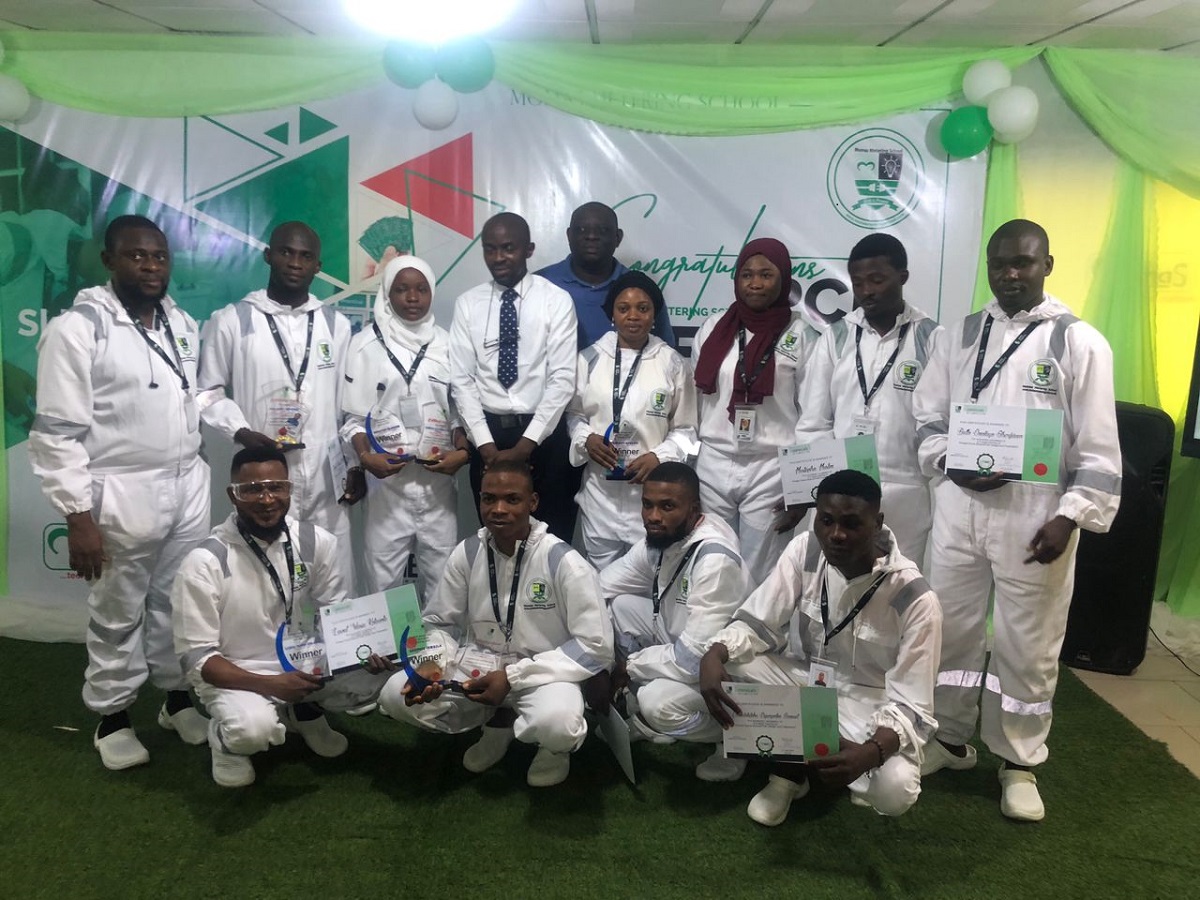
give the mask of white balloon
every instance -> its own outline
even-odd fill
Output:
[[[1005,64],[997,60],[981,60],[968,68],[963,79],[963,94],[970,105],[986,105],[989,98],[996,92],[1010,86],[1012,82],[1011,72]]]
[[[0,121],[14,121],[20,119],[29,111],[31,99],[28,91],[22,82],[12,76],[0,74]]]
[[[1037,96],[1031,89],[1021,86],[1012,86],[998,91],[992,95],[987,104],[988,120],[996,133],[1008,135],[1027,135],[1036,125],[1039,108]]]
[[[453,89],[437,78],[433,78],[421,85],[416,91],[413,106],[414,116],[421,125],[430,130],[440,130],[446,128],[456,119],[458,111],[458,99]]]
[[[1003,132],[994,130],[993,139],[1000,143],[1011,144],[1019,143],[1029,137],[1035,129],[1037,123],[1035,123],[1025,130],[1020,132]]]

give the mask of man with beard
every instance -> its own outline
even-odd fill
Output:
[[[157,722],[190,744],[204,743],[206,723],[192,705],[171,639],[170,585],[182,558],[208,533],[210,509],[208,465],[200,458],[199,407],[196,391],[197,323],[167,295],[172,260],[165,235],[152,220],[128,214],[114,219],[106,229],[101,259],[112,276],[106,285],[80,291],[71,308],[49,323],[39,344],[37,414],[29,435],[29,455],[46,497],[67,522],[70,566],[90,584],[84,704],[102,717],[93,739],[106,768],[118,770],[146,763],[150,755],[133,730],[128,713],[147,677],[168,693]]]
[[[728,623],[749,592],[749,573],[739,553],[737,537],[720,517],[705,516],[700,505],[700,485],[694,470],[681,462],[666,462],[653,469],[642,486],[642,517],[647,537],[601,572],[601,590],[609,606],[618,654],[612,689],[630,688],[630,732],[653,741],[672,739],[711,743],[720,740],[721,729],[708,712],[698,688],[700,658],[713,636]],[[711,757],[697,766],[696,777],[706,781],[731,781],[740,778],[745,768],[745,760],[725,759],[719,746]]]
[[[225,788],[250,785],[256,776],[249,756],[283,743],[288,731],[298,732],[312,752],[330,759],[346,751],[347,739],[328,725],[322,710],[343,710],[373,702],[386,676],[363,670],[342,674],[327,684],[313,667],[285,669],[276,648],[316,634],[318,607],[347,598],[347,590],[337,558],[339,548],[332,534],[316,525],[288,517],[292,487],[285,455],[271,446],[240,449],[233,459],[227,493],[236,510],[184,559],[172,590],[175,647],[188,676],[211,717],[207,731],[214,781]]]
[[[915,564],[901,555],[880,511],[881,489],[869,475],[844,469],[825,478],[818,487],[814,530],[794,537],[765,582],[750,595],[727,626],[715,636],[700,663],[700,687],[711,715],[723,727],[730,727],[741,710],[721,686],[731,680],[777,685],[816,685],[821,681],[836,692],[841,749],[835,753],[798,763],[775,763],[767,785],[749,802],[748,816],[767,827],[783,823],[793,800],[807,795],[811,778],[833,787],[848,786],[855,801],[885,815],[898,816],[915,804],[920,792],[922,750],[934,731],[933,693],[941,642],[940,604]]]
[[[539,746],[526,776],[529,786],[548,787],[564,781],[569,773],[570,753],[582,745],[587,733],[581,683],[612,665],[612,633],[604,613],[595,571],[574,549],[548,532],[547,525],[531,518],[539,504],[527,466],[513,459],[493,462],[483,477],[480,498],[484,528],[454,548],[435,596],[425,611],[426,655],[437,657],[417,667],[418,684],[403,673],[396,674],[383,689],[378,702],[386,715],[430,731],[455,734],[481,727],[481,738],[463,755],[463,767],[477,774],[502,760],[513,738]],[[444,693],[443,675],[459,682],[460,693]]]
[[[335,484],[329,455],[341,452],[341,392],[351,333],[350,321],[308,291],[321,268],[321,242],[314,230],[302,222],[285,222],[274,229],[262,257],[270,269],[267,287],[215,312],[204,326],[200,376],[203,388],[227,394],[206,411],[204,421],[240,445],[277,447],[293,454],[289,468],[294,485],[292,500],[297,518],[332,531],[339,543],[338,563],[349,588],[353,588],[353,558],[348,511],[342,500],[354,503],[365,494],[365,481],[361,467],[350,468],[344,484]]]

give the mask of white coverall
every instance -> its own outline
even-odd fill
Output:
[[[566,411],[571,443],[569,456],[572,466],[586,466],[582,485],[575,499],[581,511],[581,533],[588,560],[601,570],[625,553],[645,535],[641,517],[641,486],[625,481],[606,480],[606,470],[590,459],[584,443],[592,432],[603,436],[613,421],[613,382],[617,345],[617,333],[609,332],[579,354],[575,394]],[[622,408],[622,430],[637,440],[636,457],[651,451],[661,462],[683,462],[697,452],[695,386],[688,365],[679,354],[659,338],[650,335]],[[624,348],[621,352],[621,383],[618,389],[623,389],[638,352]]]
[[[702,506],[708,514],[723,517],[737,533],[743,557],[749,569],[753,586],[764,581],[792,535],[774,533],[775,509],[783,499],[778,449],[796,444],[796,428],[800,414],[800,391],[806,360],[821,334],[804,319],[799,311],[793,310],[791,321],[775,345],[775,391],[757,407],[753,441],[739,441],[727,410],[734,387],[738,350],[736,339],[720,368],[717,391],[711,394],[698,393],[700,451],[695,467],[701,483]],[[720,316],[711,316],[703,323],[693,342],[693,364]]]
[[[298,376],[305,355],[309,313],[314,313],[310,356],[299,399],[304,411],[300,435],[305,448],[287,453],[289,477],[294,483],[290,510],[298,519],[319,525],[334,534],[339,544],[338,563],[348,586],[353,587],[353,557],[347,508],[338,502],[344,485],[334,484],[330,464],[330,452],[342,453],[340,436],[342,384],[351,331],[348,319],[310,294],[308,302],[295,309],[271,300],[263,289],[213,313],[203,328],[200,374],[202,388],[222,390],[228,395],[205,410],[204,421],[231,439],[242,427],[274,437],[268,425],[271,400],[295,386],[268,326],[267,315],[272,316],[287,350],[293,372]]]
[[[90,510],[100,532],[108,560],[89,594],[88,657],[83,698],[88,709],[107,716],[131,707],[146,676],[165,691],[185,689],[185,681],[171,643],[169,589],[181,560],[208,533],[210,512],[209,466],[200,458],[199,410],[205,398],[197,396],[198,326],[167,296],[161,302],[175,340],[173,348],[163,327],[147,328],[146,333],[189,381],[186,392],[178,375],[148,345],[108,284],[79,292],[73,306],[49,323],[39,344],[37,414],[28,439],[31,464],[51,505],[63,516]]]
[[[276,634],[285,620],[285,609],[267,571],[236,528],[236,512],[212,529],[210,536],[188,554],[181,565],[171,593],[174,615],[174,646],[185,672],[212,720],[210,731],[226,752],[249,756],[285,742],[286,730],[278,711],[286,704],[251,691],[217,688],[203,679],[200,671],[209,659],[218,655],[245,670],[262,676],[284,672],[276,653]],[[347,598],[347,590],[337,559],[339,548],[335,538],[323,528],[287,518],[296,567],[303,563],[308,577],[289,583],[284,536],[268,544],[255,539],[272,563],[293,605],[293,621],[302,612]],[[362,670],[339,675],[305,700],[335,712],[372,702],[387,677]]]
[[[1051,564],[1027,563],[1028,546],[1038,528],[1059,514],[1094,532],[1106,532],[1112,524],[1120,501],[1121,461],[1116,422],[1111,349],[1096,329],[1076,318],[1063,303],[1048,294],[1038,306],[1009,318],[995,300],[942,335],[914,397],[922,468],[934,477],[934,512],[930,579],[942,599],[945,615],[943,655],[937,693],[938,738],[952,745],[968,742],[980,717],[980,687],[984,688],[980,734],[991,751],[1011,763],[1030,766],[1045,762],[1060,651],[1073,589],[1077,531],[1072,533],[1066,551]],[[983,374],[1031,322],[1042,321],[977,398],[983,404],[1064,410],[1063,448],[1058,485],[1013,482],[988,493],[965,491],[943,476],[937,463],[945,455],[951,403],[971,401],[972,379],[985,318],[994,317],[982,370]],[[989,593],[995,587],[993,621],[994,647],[985,675],[986,627]]]
[[[713,635],[727,624],[749,593],[749,574],[739,554],[737,537],[719,516],[703,516],[689,535],[662,551],[649,548],[644,539],[600,574],[601,590],[608,604],[618,650],[626,659],[626,669],[636,696],[641,717],[654,731],[689,741],[717,742],[722,731],[709,714],[697,686],[700,660]],[[657,574],[661,605],[657,617],[653,610],[653,586]]]
[[[401,583],[411,556],[416,555],[422,602],[427,603],[457,539],[457,496],[454,477],[427,471],[420,463],[410,462],[399,472],[382,480],[369,475],[365,522],[366,583],[370,591],[383,591]],[[351,340],[341,401],[345,418],[342,433],[347,446],[355,434],[364,432],[366,416],[382,397],[389,406],[396,406],[404,396],[415,396],[427,423],[432,417],[445,425],[448,436],[460,425],[450,402],[448,336],[445,330],[434,326],[433,335],[410,386],[406,386],[372,328],[367,327]],[[407,371],[411,371],[416,352],[393,342],[388,347]],[[411,434],[414,453],[421,441],[422,435]],[[452,442],[440,447],[444,454],[453,451]]]
[[[897,732],[901,748],[881,766],[852,781],[848,788],[883,815],[900,815],[915,803],[920,793],[920,765],[925,744],[937,728],[933,715],[933,694],[941,645],[942,614],[938,600],[915,564],[900,554],[889,528],[883,527],[887,555],[877,559],[872,572],[848,581],[825,558],[814,533],[801,533],[791,542],[766,581],[750,595],[729,624],[709,642],[725,644],[729,655],[728,674],[737,681],[782,685],[808,685],[809,663],[816,657],[835,664],[840,735],[861,744],[881,726]],[[885,576],[875,594],[858,615],[826,645],[820,603],[822,582],[828,587],[830,631],[837,627],[881,574]]]
[[[808,359],[802,391],[798,438],[803,442],[820,438],[844,438],[874,430],[883,497],[881,508],[903,555],[923,566],[931,523],[930,481],[918,464],[916,426],[912,410],[912,395],[943,328],[916,308],[906,304],[892,329],[882,337],[866,323],[862,310],[856,309],[828,329]],[[894,352],[896,360],[867,407],[858,375],[856,361],[856,335],[860,332],[863,373],[868,394]],[[902,331],[906,331],[902,344],[897,345]]]
[[[433,602],[424,611],[427,647],[436,653],[445,678],[464,680],[474,677],[469,654],[490,651],[500,654],[511,689],[503,705],[515,710],[514,737],[559,753],[576,750],[587,734],[580,683],[612,665],[613,657],[612,634],[600,595],[597,574],[578,552],[549,533],[544,523],[532,519],[516,593],[511,640],[505,642],[492,606],[485,540],[491,543],[486,528],[459,544],[452,553]],[[448,692],[432,703],[406,706],[402,691],[408,679],[401,671],[388,680],[378,700],[388,716],[431,731],[457,734],[483,725],[494,715],[494,709]],[[501,620],[507,621],[515,560],[493,548]]]

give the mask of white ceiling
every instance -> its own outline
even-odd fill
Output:
[[[1087,47],[1155,49],[1200,56],[1200,0],[748,0],[521,0],[514,18],[491,34],[496,38],[588,42],[772,42],[912,46],[1007,46],[1041,43]],[[364,33],[342,13],[340,0],[0,0],[0,28],[92,32],[353,36]],[[396,0],[398,8],[414,0]]]

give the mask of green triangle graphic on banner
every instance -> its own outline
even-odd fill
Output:
[[[330,131],[334,130],[337,126],[333,123],[301,107],[299,111],[299,142],[304,143]]]
[[[287,144],[290,130],[290,124],[285,122],[264,132],[265,135],[283,144]]]
[[[265,243],[276,225],[295,220],[305,222],[317,231],[322,241],[322,268],[326,274],[343,281],[349,281],[349,210],[346,201],[348,195],[349,137],[343,137],[295,159],[281,163],[222,193],[196,204],[197,209]]]

